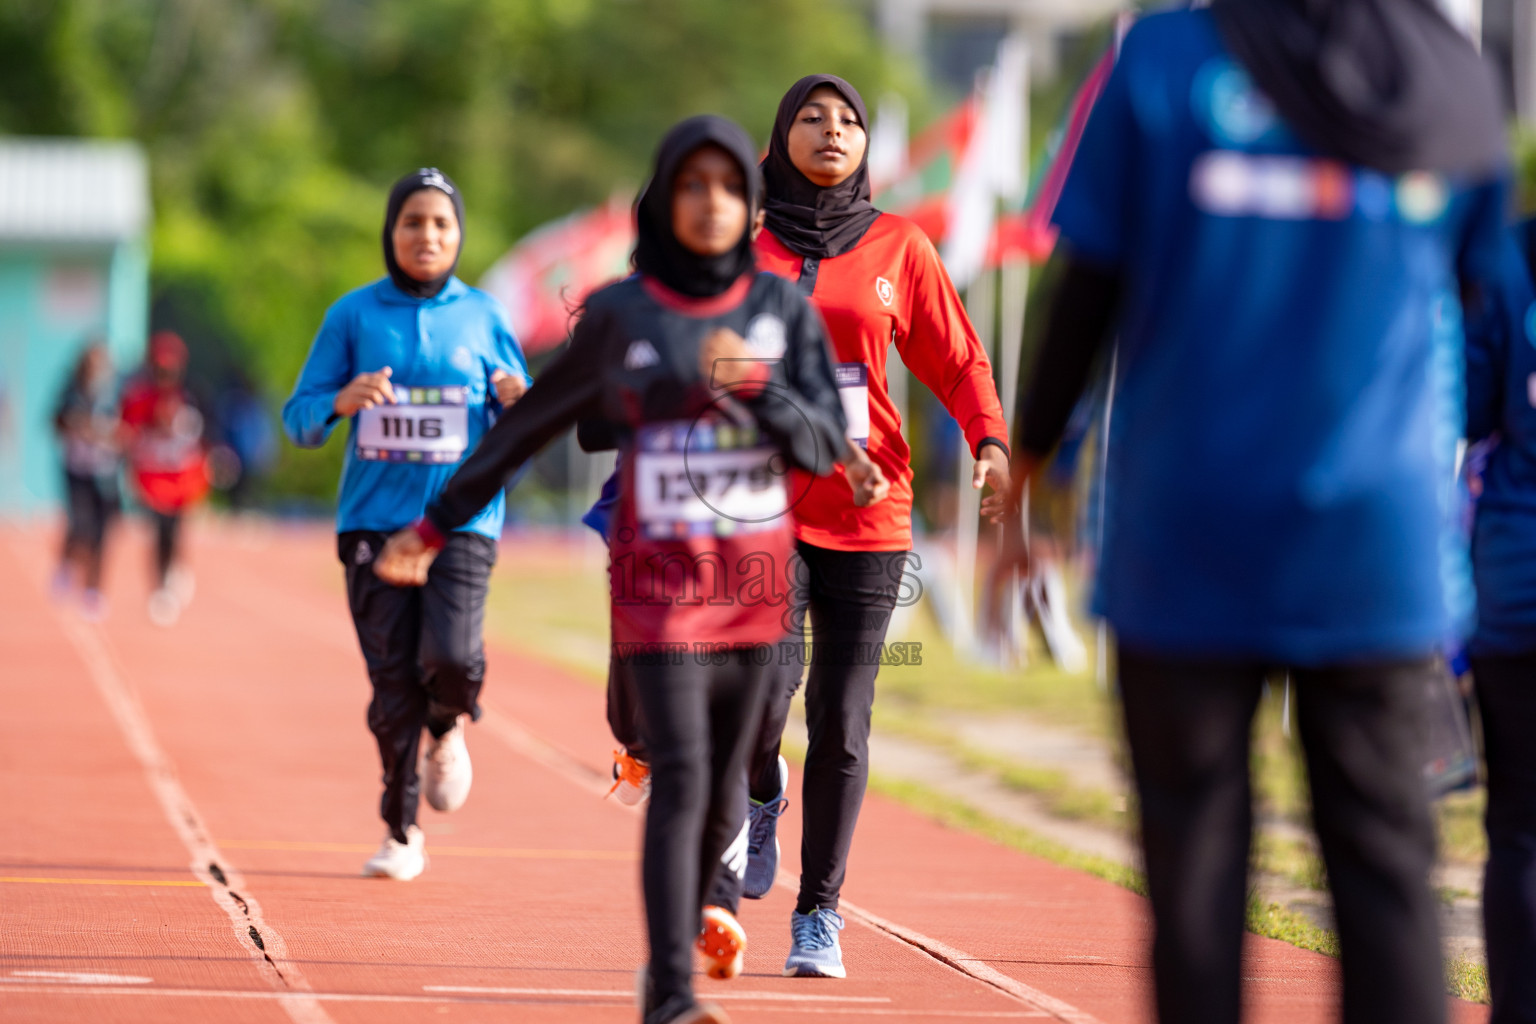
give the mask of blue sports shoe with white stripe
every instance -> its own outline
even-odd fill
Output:
[[[788,765],[781,755],[778,759],[780,785],[777,797],[763,803],[751,801],[749,805],[747,864],[743,880],[743,897],[756,900],[764,898],[775,884],[781,849],[776,834],[778,819],[788,804],[785,794],[788,781]]]
[[[845,926],[844,920],[835,910],[818,908],[808,915],[793,910],[791,920],[792,947],[783,971],[785,977],[813,977],[846,978],[846,972],[842,960],[838,934]]]

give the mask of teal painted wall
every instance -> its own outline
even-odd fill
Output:
[[[147,329],[148,297],[148,253],[143,242],[109,245],[0,244],[0,387],[4,390],[6,410],[0,425],[0,512],[11,514],[38,512],[55,505],[62,490],[60,456],[51,421],[60,391],[81,349],[94,338],[106,339],[120,373],[134,369],[142,359]]]

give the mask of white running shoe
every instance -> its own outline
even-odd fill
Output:
[[[152,623],[161,627],[170,627],[176,623],[181,613],[181,603],[169,588],[162,587],[153,592],[148,603],[148,614]]]
[[[174,565],[167,572],[165,585],[176,598],[180,605],[184,607],[190,604],[196,592],[196,582],[192,571],[184,565]]]
[[[428,865],[425,853],[424,834],[419,827],[412,825],[407,831],[408,843],[400,843],[387,834],[379,849],[365,864],[362,872],[365,877],[385,877],[401,881],[409,881],[420,875]]]
[[[464,737],[464,715],[460,715],[456,720],[453,728],[440,737],[429,739],[424,755],[423,794],[429,805],[438,812],[451,812],[461,807],[467,798],[472,782],[472,768]]]

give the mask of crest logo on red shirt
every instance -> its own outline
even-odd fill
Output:
[[[894,290],[892,285],[885,277],[877,277],[875,284],[875,290],[878,297],[885,306],[891,306],[894,298]]]

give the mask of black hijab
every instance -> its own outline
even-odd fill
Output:
[[[788,134],[797,114],[813,90],[826,84],[835,88],[854,109],[867,134],[869,122],[864,102],[856,89],[839,77],[824,74],[804,77],[795,83],[782,98],[778,109],[767,155],[762,165],[766,189],[766,226],[786,247],[800,256],[821,259],[833,258],[854,248],[881,213],[872,204],[868,168],[868,145],[858,168],[843,183],[825,188],[815,185],[795,167],[788,154]]]
[[[1331,156],[1391,174],[1422,170],[1481,176],[1498,170],[1508,162],[1500,99],[1490,70],[1468,39],[1445,18],[1433,0],[1215,0],[1212,10],[1225,42],[1287,122],[1308,143]]]
[[[756,266],[750,232],[760,190],[755,147],[744,130],[728,119],[714,115],[700,115],[688,119],[671,128],[659,145],[651,179],[642,190],[636,202],[637,242],[633,260],[635,269],[679,293],[698,298],[719,295]],[[705,145],[715,145],[732,157],[742,168],[748,204],[748,223],[735,248],[717,257],[700,256],[684,246],[674,234],[672,208],[676,175],[687,156]]]
[[[390,277],[398,289],[408,295],[424,299],[437,296],[454,272],[463,249],[464,209],[459,188],[437,168],[421,168],[399,179],[391,189],[388,199],[382,237],[385,262]],[[449,269],[443,274],[428,281],[419,281],[403,271],[396,259],[393,240],[393,232],[402,208],[409,197],[417,192],[430,187],[447,195],[453,205],[460,232],[459,248]]]

